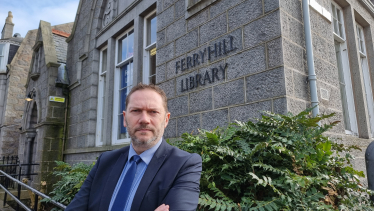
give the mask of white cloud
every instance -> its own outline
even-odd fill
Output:
[[[41,20],[51,23],[51,25],[56,25],[75,21],[75,16],[78,8],[79,0],[67,0],[63,1],[55,0],[20,0],[16,1],[4,0],[0,0],[0,24],[1,30],[5,23],[5,20],[8,15],[8,11],[12,11],[13,17],[14,28],[13,33],[20,33],[23,38],[28,30],[37,29]]]

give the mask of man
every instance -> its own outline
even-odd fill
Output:
[[[132,88],[126,100],[126,109],[123,113],[125,126],[131,138],[130,146],[104,153],[100,156],[81,188],[66,210],[82,211],[86,210],[101,211],[107,210],[114,211],[141,211],[196,210],[199,194],[199,183],[202,167],[201,157],[196,154],[191,154],[169,145],[162,137],[169,120],[170,114],[167,109],[167,99],[165,93],[158,87],[154,85],[145,85],[141,83]]]

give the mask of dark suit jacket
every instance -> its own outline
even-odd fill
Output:
[[[189,210],[196,210],[199,196],[199,184],[202,167],[201,157],[196,154],[191,154],[171,146],[163,140],[161,144],[155,153],[146,170],[135,194],[132,204],[131,211],[153,211],[160,205],[164,203],[170,206],[170,210],[176,210],[180,211]],[[108,210],[112,195],[118,180],[126,163],[128,158],[129,146],[120,149],[103,153],[99,158],[79,191],[71,203],[67,207],[66,211],[104,211]]]

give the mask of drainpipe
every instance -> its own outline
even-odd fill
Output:
[[[312,39],[310,23],[309,2],[309,0],[303,0],[302,3],[303,11],[304,25],[305,39],[307,56],[308,70],[309,74],[308,79],[310,87],[311,101],[313,109],[312,112],[313,117],[317,116],[319,113],[319,106],[317,90],[317,85],[316,80],[317,80],[315,71],[314,62],[313,50],[312,43]]]
[[[65,94],[66,98],[65,103],[65,110],[64,108],[65,112],[64,121],[63,136],[62,151],[61,158],[63,162],[64,160],[64,154],[65,146],[67,138],[67,116],[68,108],[69,92],[66,96]]]

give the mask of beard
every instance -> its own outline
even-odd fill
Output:
[[[131,125],[130,127],[128,123],[125,119],[130,138],[134,147],[145,148],[149,148],[154,145],[156,140],[159,138],[160,132],[160,131],[154,128],[150,128],[149,126],[145,124],[141,124],[141,125],[135,128],[134,129]],[[137,137],[136,132],[142,129],[146,129],[153,133],[153,134],[154,135],[147,139],[145,138]],[[163,123],[162,127],[164,125]]]

